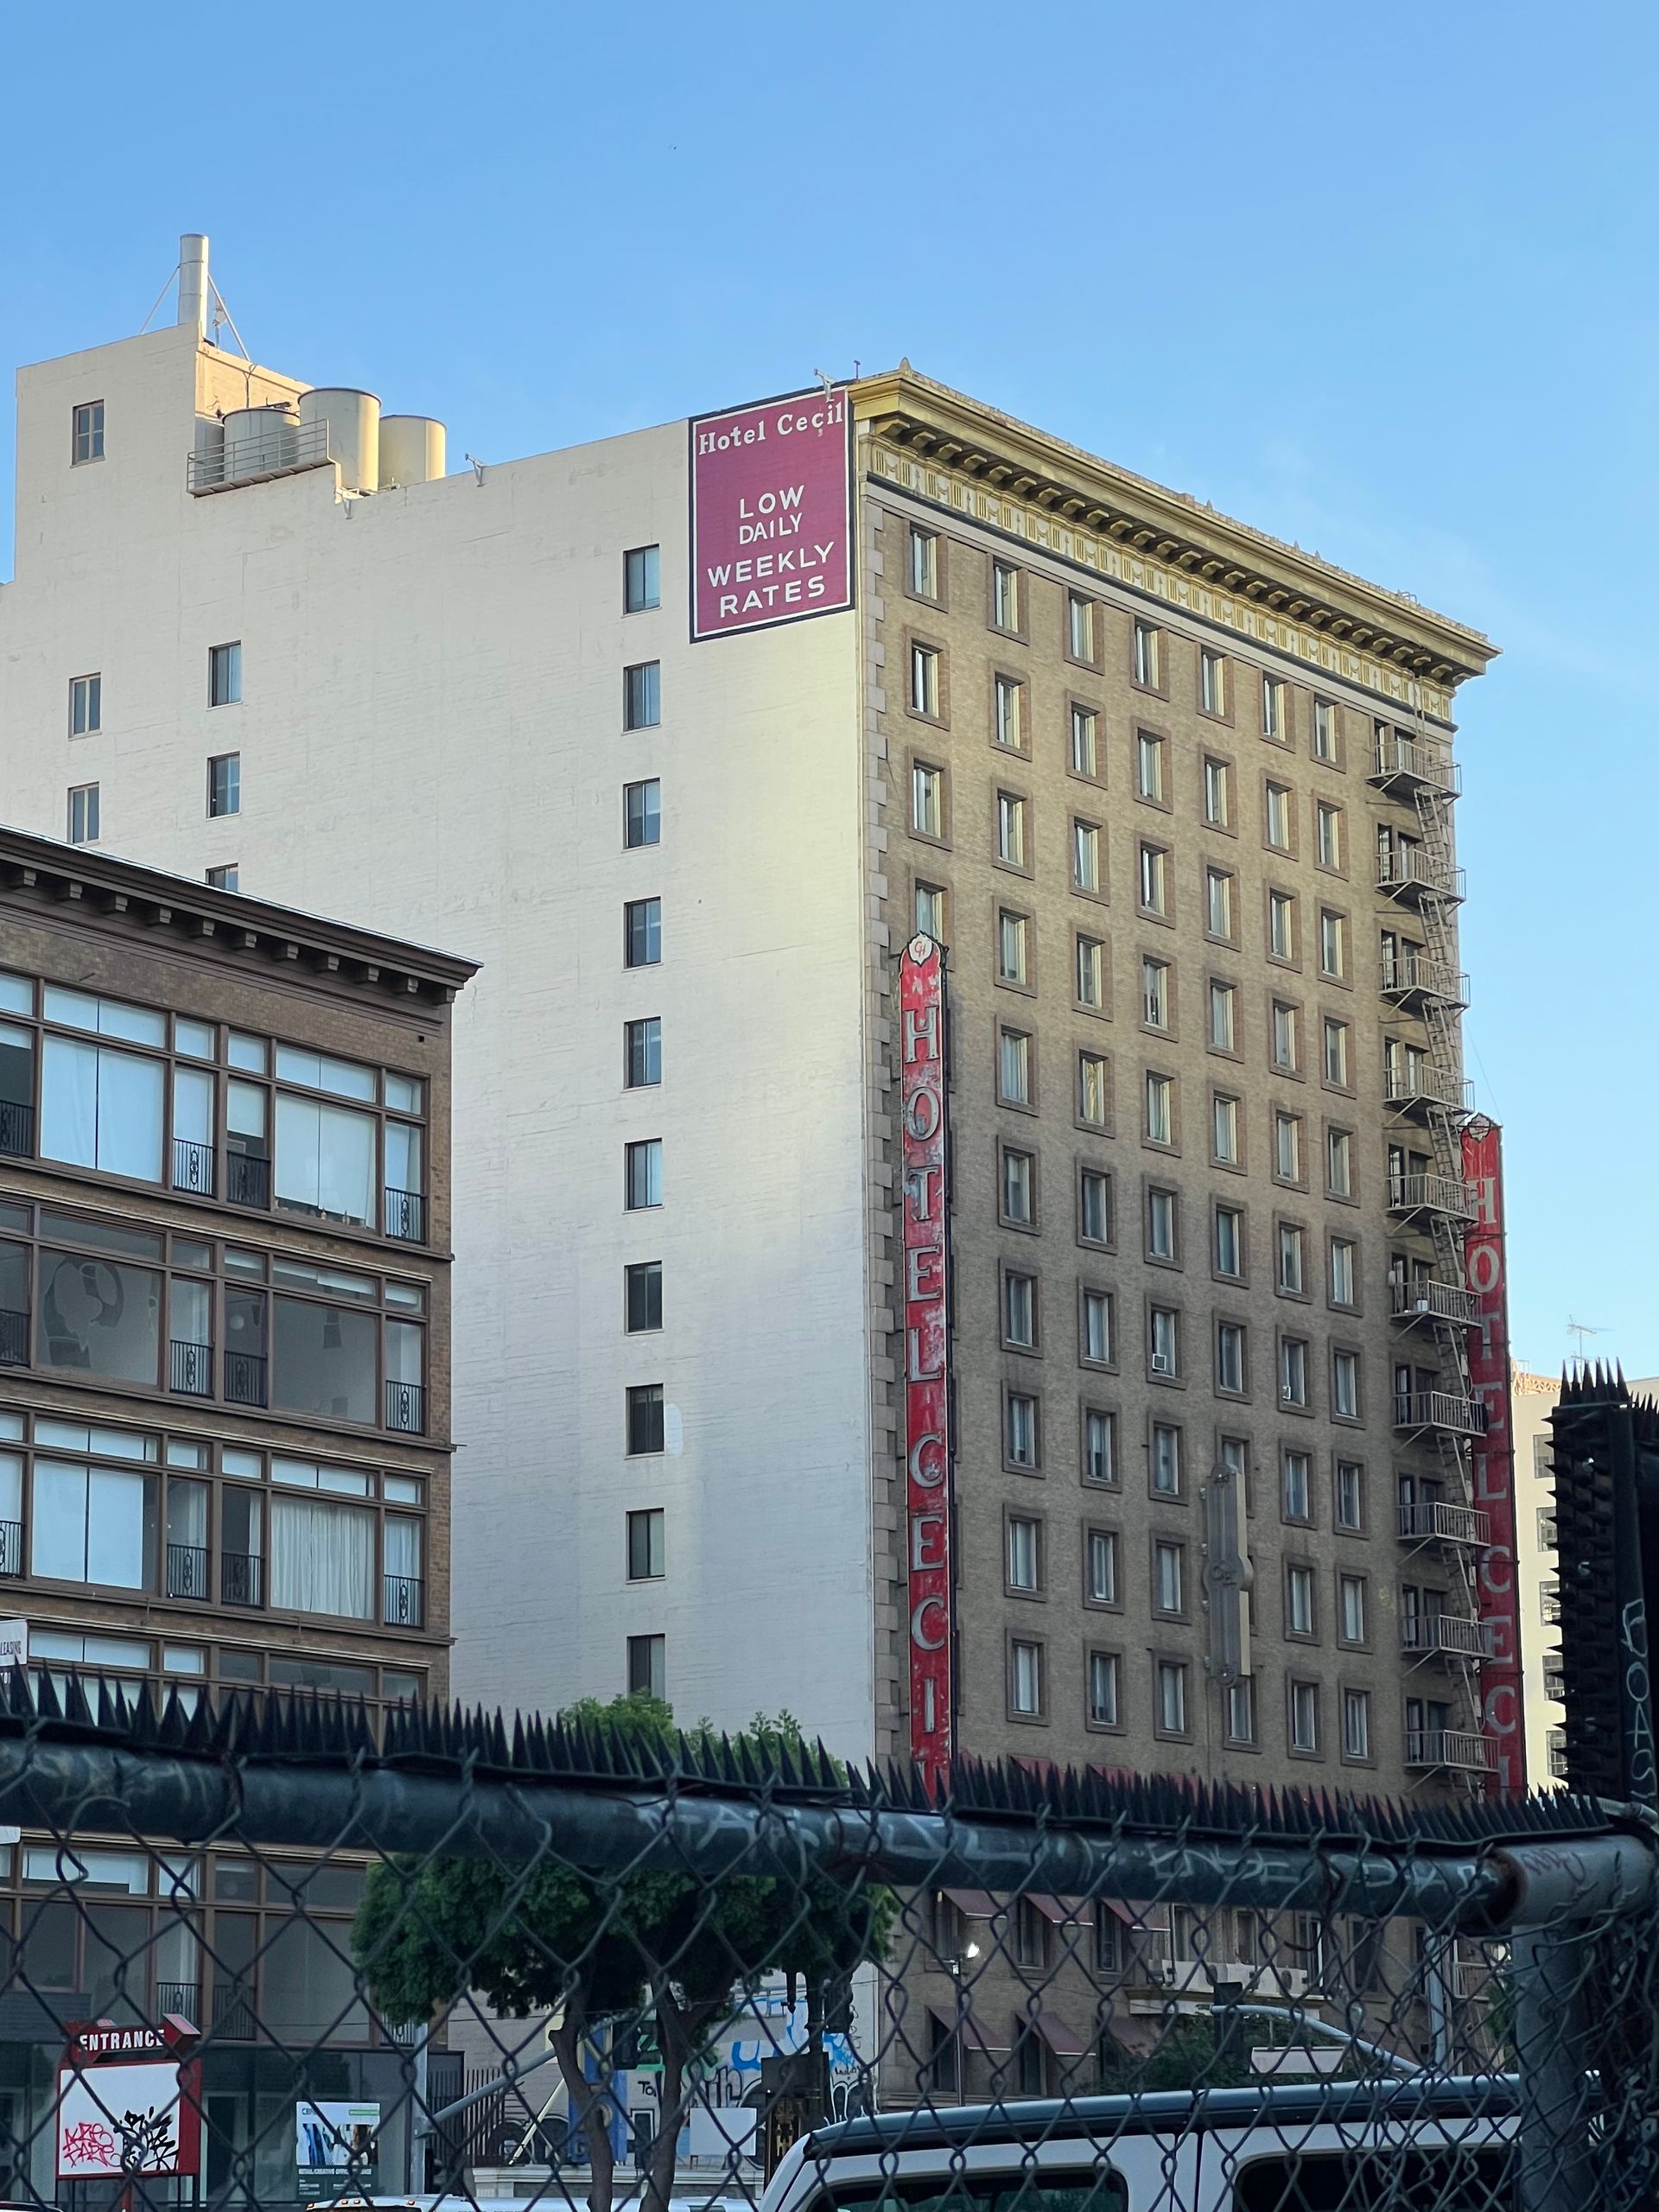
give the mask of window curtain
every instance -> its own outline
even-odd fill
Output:
[[[385,1525],[385,1571],[387,1577],[419,1580],[422,1576],[421,1541],[422,1524],[418,1519],[407,1516],[388,1515]]]
[[[374,1221],[375,1123],[372,1117],[339,1107],[278,1094],[276,1117],[276,1193],[277,1204],[367,1225]]]
[[[137,1055],[48,1035],[43,1054],[41,1153],[49,1158],[149,1182],[160,1181],[165,1073],[160,1063]]]
[[[135,1590],[145,1586],[148,1478],[137,1473],[41,1462],[35,1469],[31,1566],[34,1574],[64,1580],[92,1582]]]
[[[271,1499],[271,1603],[278,1608],[366,1619],[372,1618],[374,1515],[365,1510],[313,1498],[274,1496]]]
[[[200,1070],[179,1068],[174,1073],[174,1138],[196,1144],[211,1145],[213,1136],[213,1078]]]

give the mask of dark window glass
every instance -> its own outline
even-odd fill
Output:
[[[660,721],[660,663],[652,661],[625,668],[624,728],[630,730],[657,726]]]
[[[625,785],[625,845],[630,849],[652,845],[660,842],[660,781],[653,779]]]
[[[625,1083],[630,1088],[652,1086],[661,1083],[661,1019],[652,1017],[626,1023],[625,1035]]]
[[[661,1384],[630,1387],[626,1393],[627,1450],[630,1455],[658,1454],[664,1451],[664,1400]]]
[[[239,753],[211,757],[208,762],[208,789],[207,809],[210,818],[239,813]]]
[[[657,607],[660,602],[660,548],[654,544],[628,550],[625,555],[625,611],[632,613]]]
[[[625,964],[631,969],[656,964],[661,961],[661,899],[654,898],[628,902],[625,905]]]
[[[658,1330],[662,1325],[662,1268],[659,1261],[632,1264],[626,1269],[626,1329],[631,1332]]]

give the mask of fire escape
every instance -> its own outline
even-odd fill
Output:
[[[1377,889],[1392,911],[1382,930],[1380,989],[1385,1005],[1384,1092],[1390,1119],[1389,1200],[1396,1234],[1389,1279],[1394,1343],[1393,1427],[1400,1450],[1399,1533],[1408,1579],[1401,1629],[1407,1670],[1406,1765],[1424,1778],[1479,1787],[1492,1762],[1480,1725],[1479,1669],[1487,1644],[1476,1597],[1481,1558],[1491,1537],[1487,1516],[1473,1505],[1472,1443],[1484,1430],[1484,1413],[1471,1386],[1466,1338],[1478,1315],[1465,1275],[1464,1239],[1477,1217],[1476,1196],[1463,1175],[1462,1133],[1470,1108],[1462,1068],[1460,1023],[1468,983],[1459,967],[1456,917],[1465,883],[1455,860],[1451,815],[1459,785],[1448,747],[1423,728],[1376,723],[1370,783],[1390,804],[1377,823]]]

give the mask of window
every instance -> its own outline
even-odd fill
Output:
[[[644,1210],[663,1205],[663,1150],[661,1140],[648,1140],[629,1143],[625,1148],[625,1201],[627,1210]]]
[[[1011,1591],[1034,1594],[1040,1587],[1040,1525],[1036,1520],[1023,1516],[1010,1516],[1007,1522],[1007,1586]]]
[[[1326,762],[1336,762],[1338,734],[1336,706],[1331,702],[1316,699],[1313,703],[1313,721],[1312,744],[1313,757]]]
[[[1028,944],[1029,937],[1029,921],[1027,916],[1002,908],[998,916],[998,976],[1000,981],[1024,986],[1029,982]]]
[[[1294,1752],[1313,1753],[1319,1750],[1319,1691],[1317,1683],[1294,1680],[1289,1686],[1290,1747]]]
[[[1205,869],[1205,929],[1208,935],[1215,938],[1230,941],[1234,934],[1235,902],[1234,899],[1235,878],[1228,872],[1211,867]]]
[[[1133,671],[1135,683],[1145,689],[1158,690],[1161,688],[1162,648],[1161,633],[1156,626],[1138,620],[1133,628]]]
[[[1023,685],[1014,679],[999,675],[994,678],[994,736],[997,745],[1011,750],[1022,750],[1025,745]]]
[[[1167,916],[1167,854],[1164,849],[1143,842],[1139,848],[1139,892],[1141,906],[1149,913],[1161,918]]]
[[[999,791],[996,797],[996,855],[1000,861],[1022,869],[1027,864],[1027,806],[1023,797],[1004,791]]]
[[[1032,1104],[1031,1065],[1031,1039],[1027,1033],[1004,1028],[998,1033],[998,1088],[1000,1099],[1006,1103],[1025,1106]]]
[[[1227,1688],[1226,1732],[1229,1741],[1238,1744],[1250,1744],[1255,1740],[1254,1685],[1250,1676],[1239,1676]]]
[[[1021,576],[1019,569],[995,559],[991,563],[992,624],[1000,630],[1018,633],[1021,627]]]
[[[1149,1142],[1167,1146],[1173,1144],[1174,1081],[1172,1077],[1150,1072],[1145,1078],[1145,1136]]]
[[[1108,1292],[1085,1288],[1081,1296],[1081,1359],[1084,1363],[1096,1366],[1111,1364],[1114,1357],[1111,1296]]]
[[[1086,1408],[1083,1426],[1083,1477],[1087,1482],[1114,1486],[1116,1482],[1116,1416],[1105,1409]]]
[[[1243,1243],[1242,1211],[1236,1208],[1218,1205],[1214,1211],[1214,1269],[1218,1275],[1236,1280],[1242,1279]]]
[[[1209,987],[1209,1043],[1212,1049],[1231,1052],[1236,1048],[1237,991],[1235,986],[1212,980]]]
[[[1080,1171],[1079,1185],[1078,1237],[1082,1243],[1102,1245],[1109,1244],[1111,1235],[1110,1205],[1110,1179],[1106,1172],[1086,1168]]]
[[[1157,1732],[1163,1735],[1185,1735],[1187,1728],[1186,1664],[1179,1661],[1159,1660],[1154,1669]]]
[[[1148,1190],[1147,1196],[1147,1253],[1149,1259],[1172,1262],[1177,1258],[1177,1198],[1174,1192],[1155,1187]]]
[[[1148,1312],[1148,1355],[1151,1371],[1155,1376],[1172,1377],[1179,1373],[1179,1317],[1175,1310],[1154,1305]]]
[[[1274,889],[1268,896],[1269,951],[1274,958],[1288,962],[1295,959],[1295,901],[1293,895]]]
[[[1356,1245],[1352,1240],[1332,1236],[1329,1247],[1330,1300],[1334,1305],[1351,1306],[1356,1304]]]
[[[1321,799],[1316,802],[1315,810],[1317,856],[1321,866],[1338,871],[1344,866],[1341,809]]]
[[[1281,1454],[1281,1516],[1287,1522],[1307,1523],[1312,1521],[1311,1458],[1306,1452],[1287,1449]]]
[[[654,544],[628,550],[625,554],[625,612],[632,613],[653,609],[660,605],[660,547]]]
[[[661,1454],[664,1448],[664,1411],[663,1389],[660,1384],[628,1387],[626,1397],[626,1451],[630,1456]]]
[[[915,931],[940,943],[946,942],[946,893],[944,887],[918,880],[915,884],[914,921]]]
[[[1043,1646],[1034,1643],[1014,1639],[1010,1648],[1010,1703],[1013,1713],[1018,1717],[1039,1718],[1044,1709]]]
[[[1105,948],[1103,939],[1079,933],[1075,941],[1076,991],[1077,1006],[1094,1011],[1104,1010],[1106,998]]]
[[[1351,1157],[1352,1154],[1351,1137],[1347,1131],[1329,1128],[1326,1133],[1326,1158],[1327,1187],[1332,1196],[1346,1198],[1352,1195]]]
[[[239,814],[240,772],[239,753],[232,753],[209,758],[207,764],[207,812],[209,818]]]
[[[1142,1020],[1147,1027],[1161,1031],[1168,1029],[1170,1021],[1170,966],[1167,962],[1144,957],[1141,964],[1142,1004]]]
[[[1152,1491],[1160,1496],[1174,1497],[1181,1495],[1183,1483],[1181,1432],[1178,1427],[1166,1423],[1154,1423],[1150,1437],[1150,1472]]]
[[[937,839],[944,837],[943,772],[936,767],[917,762],[912,769],[912,828],[920,835]]]
[[[1360,1415],[1360,1375],[1358,1353],[1350,1351],[1337,1350],[1332,1355],[1332,1411],[1334,1418],[1357,1420]]]
[[[1298,1010],[1287,1002],[1274,1001],[1271,1009],[1271,1056],[1273,1067],[1281,1071],[1295,1072],[1298,1065]]]
[[[1072,826],[1072,883],[1075,890],[1097,895],[1101,889],[1100,851],[1101,831],[1096,825],[1074,819]]]
[[[1119,1563],[1119,1539],[1116,1531],[1091,1529],[1085,1531],[1084,1553],[1084,1602],[1093,1605],[1113,1606],[1118,1603]]]
[[[1094,710],[1074,704],[1071,710],[1071,764],[1073,773],[1093,779],[1098,776],[1097,717]]]
[[[1344,1574],[1339,1579],[1339,1605],[1340,1637],[1344,1644],[1363,1645],[1366,1640],[1366,1586],[1363,1576]]]
[[[1307,1406],[1307,1345],[1305,1340],[1286,1337],[1281,1344],[1281,1400],[1285,1406],[1304,1408]]]
[[[660,841],[661,804],[659,779],[652,779],[625,785],[625,848],[629,849],[657,845]]]
[[[1334,1467],[1333,1485],[1335,1524],[1338,1529],[1350,1532],[1360,1532],[1363,1526],[1363,1469],[1357,1462],[1338,1459]]]
[[[1235,1096],[1218,1093],[1214,1096],[1212,1109],[1212,1143],[1214,1157],[1218,1163],[1236,1166],[1240,1163],[1239,1131],[1239,1100]]]
[[[624,668],[624,728],[630,731],[658,726],[661,719],[660,662],[652,661]]]
[[[1322,907],[1319,917],[1319,961],[1322,975],[1343,980],[1347,975],[1346,920],[1340,913]]]
[[[1020,1349],[1034,1349],[1036,1342],[1036,1283],[1029,1274],[1007,1271],[1003,1277],[1003,1336],[1006,1344]]]
[[[67,840],[73,844],[97,842],[99,835],[99,785],[93,783],[70,788],[67,796]]]
[[[1325,1078],[1328,1084],[1345,1089],[1350,1084],[1349,1024],[1327,1015],[1323,1020],[1324,1065]]]
[[[625,1084],[627,1088],[647,1087],[659,1084],[662,1079],[661,1018],[652,1017],[630,1021],[625,1025]]]
[[[912,643],[910,654],[909,681],[910,684],[909,702],[913,712],[935,719],[938,719],[940,690],[940,653],[936,648]]]
[[[629,1511],[626,1516],[627,1580],[633,1581],[661,1579],[664,1573],[664,1512],[661,1508]]]
[[[1033,1224],[1034,1158],[1030,1153],[1006,1148],[1001,1154],[1001,1213],[1004,1220],[1018,1226],[1028,1227]]]
[[[1222,1320],[1217,1324],[1216,1354],[1216,1389],[1232,1395],[1242,1395],[1246,1388],[1246,1336],[1243,1325]]]
[[[917,596],[935,601],[938,599],[939,540],[936,532],[912,524],[908,541],[910,589]]]
[[[666,1700],[665,1637],[657,1634],[628,1637],[626,1643],[627,1694],[663,1700]]]
[[[1121,1662],[1117,1654],[1093,1650],[1089,1654],[1088,1694],[1088,1715],[1090,1725],[1115,1728],[1120,1725],[1121,1700]]]
[[[659,897],[626,902],[624,908],[625,928],[625,966],[631,969],[659,963],[661,959],[661,901]]]
[[[1370,1694],[1363,1690],[1345,1689],[1343,1694],[1344,1755],[1351,1759],[1368,1759],[1370,1755]]]
[[[1299,1116],[1277,1111],[1274,1116],[1274,1172],[1277,1180],[1299,1184],[1301,1179],[1301,1122]]]
[[[1281,740],[1287,737],[1285,684],[1281,679],[1264,675],[1262,680],[1262,732],[1267,737]]]
[[[206,881],[211,887],[232,892],[239,890],[239,868],[235,862],[209,868],[206,873]]]
[[[1310,1639],[1315,1636],[1315,1598],[1314,1571],[1310,1566],[1293,1564],[1287,1567],[1286,1575],[1286,1634],[1290,1637]]]
[[[94,673],[73,678],[70,683],[69,726],[71,737],[78,737],[98,733],[101,728],[101,675]]]
[[[1007,1462],[1017,1468],[1035,1468],[1038,1464],[1038,1423],[1037,1402],[1033,1396],[1020,1393],[1008,1393],[1006,1403],[1006,1438]]]
[[[1084,1126],[1104,1130],[1109,1125],[1110,1103],[1109,1065],[1104,1055],[1082,1050],[1077,1056],[1077,1117]]]
[[[1288,853],[1292,842],[1292,793],[1288,786],[1269,779],[1265,786],[1265,840],[1271,848]]]
[[[1219,716],[1226,714],[1226,660],[1220,652],[1202,647],[1199,653],[1199,701],[1205,712]]]
[[[212,708],[240,702],[242,696],[242,649],[239,641],[212,646],[209,654],[209,703]]]
[[[1184,1548],[1178,1542],[1158,1539],[1154,1545],[1154,1611],[1162,1614],[1179,1615],[1184,1611]]]
[[[1282,1293],[1300,1296],[1305,1291],[1305,1231],[1299,1226],[1281,1222],[1277,1230],[1277,1287]]]
[[[1093,665],[1097,657],[1096,628],[1096,607],[1093,601],[1073,592],[1067,592],[1067,649],[1071,659]]]
[[[1141,798],[1160,803],[1165,799],[1165,741],[1160,737],[1143,729],[1136,734],[1136,789]]]
[[[1231,773],[1229,762],[1210,755],[1205,759],[1203,790],[1204,818],[1208,825],[1223,829],[1230,828],[1231,820],[1230,791]]]
[[[105,452],[105,402],[99,400],[74,406],[72,411],[72,466],[103,459]]]
[[[662,1262],[654,1261],[631,1264],[625,1270],[625,1327],[628,1333],[652,1332],[660,1330],[663,1325]]]

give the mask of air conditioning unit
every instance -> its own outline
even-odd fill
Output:
[[[1174,1371],[1174,1360],[1168,1353],[1154,1352],[1152,1357],[1152,1371],[1155,1374],[1172,1375]]]

